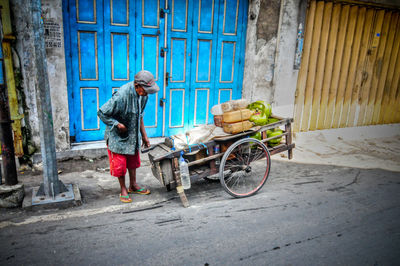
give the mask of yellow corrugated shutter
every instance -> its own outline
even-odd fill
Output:
[[[400,85],[399,81],[400,73],[400,21],[399,10],[337,2],[315,1],[310,2],[307,13],[304,43],[301,66],[299,72],[295,100],[294,131],[300,131],[392,123],[400,123]]]

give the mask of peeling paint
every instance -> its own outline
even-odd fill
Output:
[[[246,50],[245,65],[242,96],[252,101],[259,100],[263,100],[270,103],[273,101],[273,84],[274,74],[276,45],[279,16],[280,0],[261,1],[257,0],[249,2],[249,17],[247,29]],[[270,15],[275,12],[279,14]]]
[[[58,152],[70,149],[69,136],[69,118],[67,88],[65,56],[63,41],[63,36],[62,5],[62,1],[42,0],[43,21],[50,20],[60,26],[61,32],[62,43],[61,47],[53,47],[46,49],[48,71],[53,114],[52,114],[54,129],[56,149]],[[35,67],[33,38],[34,34],[32,28],[32,15],[30,9],[30,0],[10,0],[14,17],[13,24],[15,28],[16,36],[16,49],[21,58],[23,79],[22,83],[26,97],[26,101],[28,117],[27,121],[32,129],[32,140],[35,146],[40,147],[38,112],[36,103],[35,80],[36,71]]]

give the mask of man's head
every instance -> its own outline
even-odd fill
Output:
[[[141,96],[147,96],[147,94],[151,94],[155,93],[159,91],[159,88],[155,81],[154,77],[152,73],[146,70],[143,70],[138,72],[135,76],[135,80],[134,80],[136,92]]]

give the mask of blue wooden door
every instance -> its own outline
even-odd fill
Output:
[[[67,71],[69,103],[70,127],[70,135],[75,137],[77,142],[82,141],[97,140],[102,134],[98,132],[104,132],[105,126],[101,123],[96,114],[99,107],[106,100],[108,93],[107,94],[106,77],[104,69],[105,63],[103,26],[104,28],[103,5],[89,0],[79,0],[75,1],[64,2],[64,11],[68,10],[68,19],[64,19],[65,23],[70,24],[65,27],[66,45]]]
[[[167,59],[166,66],[167,66],[166,75],[166,91],[165,95],[166,103],[166,120],[164,134],[168,136],[183,132],[187,129],[189,124],[188,113],[190,109],[190,89],[191,70],[192,66],[191,62],[192,24],[193,1],[183,0],[169,0],[168,5],[168,28],[167,32],[168,40],[167,47],[168,47],[166,59]]]
[[[144,69],[149,71],[153,74],[160,89],[158,93],[150,95],[145,111],[144,118],[144,122],[148,136],[151,137],[162,136],[162,129],[163,111],[159,103],[160,98],[162,98],[163,94],[164,58],[159,55],[164,42],[164,20],[160,18],[160,9],[164,8],[163,1],[153,0],[141,0],[136,2],[136,30],[135,41],[136,45],[135,52],[136,57],[135,58],[136,70],[139,71]]]
[[[97,110],[111,97],[113,92],[126,83],[134,80],[134,74],[143,69],[149,70],[153,73],[160,88],[160,92],[150,96],[145,112],[144,121],[149,136],[162,136],[162,127],[163,111],[158,104],[158,100],[163,92],[163,59],[158,55],[164,39],[164,21],[159,18],[159,10],[163,7],[158,0],[138,0],[134,1],[122,0],[70,0],[63,2],[66,46],[70,125],[70,135],[74,137],[76,142],[99,140],[103,139],[105,126],[97,117]]]
[[[167,59],[167,71],[168,85],[166,89],[167,108],[166,112],[168,124],[165,125],[165,135],[172,135],[183,132],[190,128],[214,122],[210,111],[212,106],[232,99],[237,99],[241,97],[243,74],[245,35],[247,16],[247,1],[241,0],[202,0],[198,1],[178,0],[169,0],[168,39],[169,55]]]
[[[175,135],[195,126],[211,123],[213,118],[209,111],[213,105],[232,99],[240,98],[243,70],[246,23],[247,1],[241,0],[168,0],[168,7],[164,1],[154,0],[63,0],[67,64],[70,123],[70,134],[77,142],[103,139],[105,125],[98,119],[96,114],[99,107],[109,99],[114,91],[127,82],[134,80],[135,73],[143,69],[153,72],[160,89],[158,93],[150,96],[145,112],[144,120],[147,132],[150,137]]]

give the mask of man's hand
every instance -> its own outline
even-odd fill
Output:
[[[149,148],[151,146],[150,143],[149,139],[146,137],[142,137],[143,146],[146,148]]]
[[[127,129],[125,125],[121,123],[120,122],[117,126],[118,129],[120,133],[124,133],[127,132]]]

